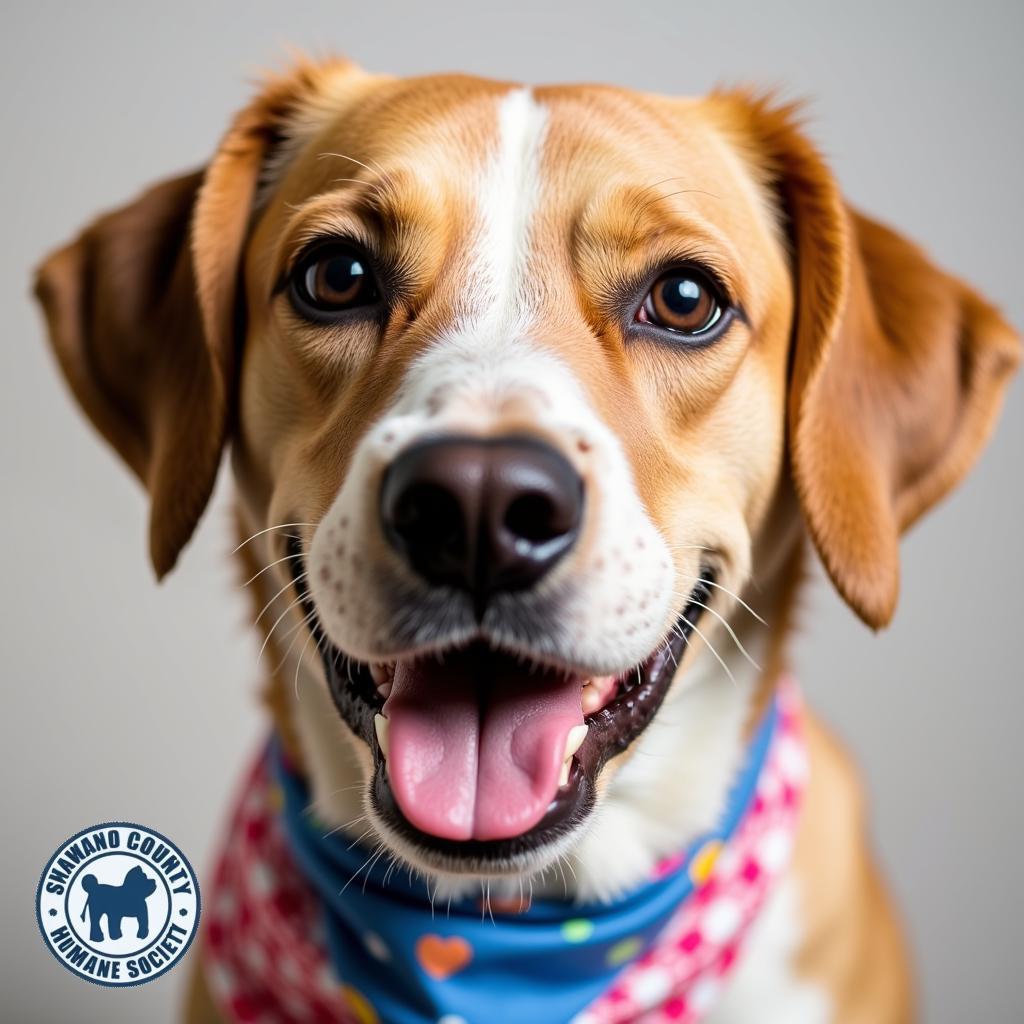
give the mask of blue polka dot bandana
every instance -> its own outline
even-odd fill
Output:
[[[319,822],[309,812],[310,796],[302,779],[288,769],[274,742],[260,760],[236,810],[231,836],[219,864],[203,955],[212,991],[228,1020],[354,1021],[358,1024],[592,1024],[632,1020],[657,1002],[665,1020],[696,1021],[699,1002],[735,959],[738,937],[762,898],[765,882],[786,860],[797,791],[780,771],[766,772],[766,763],[785,761],[787,698],[780,692],[751,739],[718,826],[681,853],[659,864],[652,878],[612,904],[585,904],[566,899],[535,899],[529,906],[494,900],[489,907],[479,898],[433,904],[423,880]],[[682,973],[702,964],[701,986],[685,986]],[[738,851],[733,841],[738,831],[749,837]],[[790,762],[802,755],[802,748],[790,743]],[[716,864],[730,862],[727,876]]]

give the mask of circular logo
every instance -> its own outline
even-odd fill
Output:
[[[196,874],[179,848],[159,832],[130,822],[110,822],[87,828],[60,845],[43,870],[36,895],[37,922],[49,950],[65,967],[89,981],[108,986],[128,986],[146,983],[164,974],[183,957],[197,930],[200,913],[200,893]]]

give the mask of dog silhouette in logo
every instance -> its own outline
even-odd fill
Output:
[[[114,941],[122,937],[121,923],[124,917],[136,918],[138,925],[137,936],[141,939],[148,935],[148,913],[145,900],[156,890],[156,882],[147,876],[141,866],[134,866],[127,872],[121,885],[117,886],[99,883],[95,875],[89,873],[83,877],[82,884],[88,896],[80,918],[84,922],[87,911],[90,916],[90,941],[95,942],[105,941],[99,920],[106,914],[108,938]]]

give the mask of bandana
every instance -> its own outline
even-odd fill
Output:
[[[651,878],[613,904],[585,904],[566,899],[536,899],[530,904],[472,900],[433,904],[423,881],[393,865],[384,852],[365,849],[316,821],[308,812],[309,795],[301,778],[289,770],[273,740],[252,769],[237,804],[216,872],[206,914],[203,953],[207,981],[224,1018],[233,1022],[332,1022],[336,1024],[597,1024],[696,1022],[707,1013],[740,955],[742,942],[772,883],[788,866],[807,766],[799,728],[799,697],[794,683],[785,679],[751,740],[718,826],[679,854],[658,863]]]

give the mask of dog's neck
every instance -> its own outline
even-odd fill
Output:
[[[645,879],[659,860],[676,852],[712,825],[721,812],[752,726],[769,700],[785,663],[785,640],[802,570],[803,537],[788,488],[783,488],[754,548],[755,573],[725,625],[709,615],[698,625],[711,644],[695,645],[656,718],[625,755],[626,762],[603,794],[584,837],[554,865],[540,868],[532,877],[496,878],[432,876],[430,882],[441,898],[458,897],[486,883],[495,897],[514,898],[526,884],[537,894],[566,895],[587,901],[612,899]],[[289,754],[307,775],[318,819],[359,839],[370,832],[364,801],[372,757],[367,746],[352,734],[333,704],[315,647],[286,613],[288,597],[271,598],[269,583],[254,599],[257,610],[270,603],[262,618],[265,630],[283,614],[285,618],[267,645],[271,670],[264,690],[277,730]],[[273,559],[249,546],[242,549],[247,579]]]

